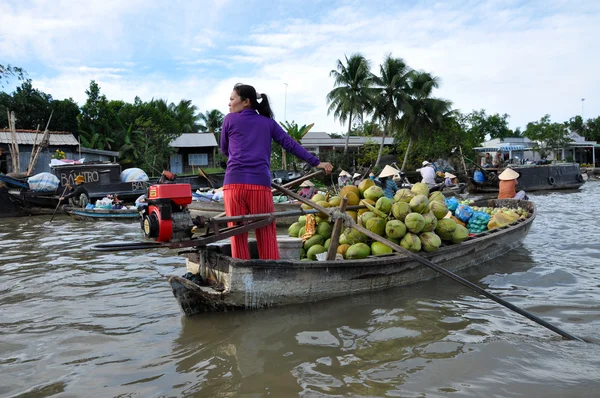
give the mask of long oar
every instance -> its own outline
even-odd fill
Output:
[[[373,239],[382,243],[396,251],[405,255],[438,272],[458,282],[504,306],[568,339],[584,342],[584,340],[576,336],[572,335],[561,329],[522,309],[485,290],[469,281],[434,263],[415,253],[411,252],[396,244],[384,238],[353,222],[351,226],[355,229]],[[324,213],[329,213],[327,209],[288,190],[276,184],[271,185],[287,195],[292,197],[305,203]]]
[[[62,199],[62,198],[66,192],[67,188],[68,187],[65,187],[57,205],[55,209],[49,222],[53,222],[52,221],[61,203]]]

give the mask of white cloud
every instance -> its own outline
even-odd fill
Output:
[[[97,80],[108,98],[132,101],[136,94],[143,99],[166,98],[171,101],[190,98],[202,111],[214,108],[226,111],[229,94],[235,82],[245,82],[270,95],[273,108],[279,120],[283,114],[301,124],[315,122],[315,131],[339,132],[347,130],[327,114],[326,95],[333,87],[329,72],[343,56],[359,51],[372,61],[372,69],[375,73],[386,54],[401,57],[413,68],[426,70],[441,78],[442,84],[437,95],[451,100],[464,112],[483,108],[489,113],[509,113],[513,129],[549,113],[556,122],[581,113],[581,98],[585,98],[585,117],[600,116],[600,84],[596,77],[600,62],[596,41],[600,34],[600,3],[487,1],[403,4],[385,7],[365,2],[336,8],[329,2],[318,3],[320,18],[304,19],[289,15],[266,18],[252,14],[235,17],[253,9],[253,2],[241,11],[241,5],[222,1],[155,3],[110,0],[99,2],[13,2],[0,4],[0,50],[6,63],[23,66],[34,80],[34,85],[58,98],[67,97],[83,102],[90,79]],[[287,100],[284,83],[288,83]]]

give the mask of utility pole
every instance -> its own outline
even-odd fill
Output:
[[[581,116],[582,118],[582,122],[584,122],[584,104],[585,98],[581,98],[582,106]]]
[[[285,91],[284,108],[284,122],[288,121],[287,120],[286,118],[287,102],[287,95],[288,83],[284,83],[285,85]]]

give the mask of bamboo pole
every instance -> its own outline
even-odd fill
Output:
[[[49,132],[48,128],[53,115],[53,110],[52,110],[50,115],[39,145],[37,147],[33,159],[30,163],[28,169],[28,175],[32,172],[37,162],[40,153],[42,149],[43,144],[48,140]]]
[[[327,254],[327,260],[330,261],[335,259],[336,254],[339,243],[339,239],[341,231],[343,224],[343,219],[338,217],[335,221],[331,238]],[[347,202],[348,200],[346,196],[341,200],[341,203],[339,209],[341,213],[345,213]]]
[[[8,118],[9,128],[11,132],[11,138],[12,144],[9,146],[13,168],[13,173],[20,174],[20,168],[19,149],[16,134],[16,127],[15,129],[16,120],[14,112],[15,111],[11,112],[7,110]]]

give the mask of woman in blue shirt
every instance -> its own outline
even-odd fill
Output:
[[[395,193],[399,189],[396,183],[393,179],[394,176],[399,174],[399,171],[392,167],[388,165],[386,165],[380,174],[379,178],[385,197],[389,198],[393,198]]]

